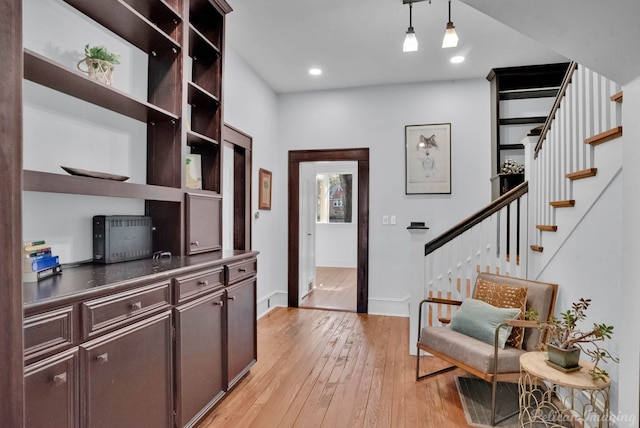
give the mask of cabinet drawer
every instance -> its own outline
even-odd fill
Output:
[[[241,280],[255,275],[257,271],[257,259],[253,258],[253,259],[246,260],[231,264],[225,265],[227,285],[237,282]]]
[[[82,304],[82,318],[83,322],[82,329],[84,339],[94,336],[103,331],[141,318],[170,305],[170,292],[169,283],[152,285],[86,302]]]
[[[222,267],[187,276],[182,276],[174,279],[176,298],[177,303],[181,303],[188,299],[205,293],[211,291],[224,285],[223,268]]]
[[[73,316],[74,314],[73,307],[69,306],[56,310],[44,313],[26,317],[24,321],[24,356],[26,360],[34,358],[59,351],[73,344]]]

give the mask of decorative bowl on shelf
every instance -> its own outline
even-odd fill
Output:
[[[61,168],[70,174],[75,176],[79,176],[95,178],[112,180],[117,181],[126,181],[131,177],[125,176],[112,174],[100,172],[92,171],[64,166],[61,166]]]

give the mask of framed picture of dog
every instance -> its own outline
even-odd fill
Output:
[[[405,194],[451,194],[451,123],[442,123],[440,124],[412,125],[405,125]]]

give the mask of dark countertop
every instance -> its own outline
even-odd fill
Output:
[[[255,256],[259,253],[255,251],[225,251],[208,253],[192,256],[164,258],[158,260],[146,259],[103,265],[97,264],[87,264],[74,267],[63,267],[63,273],[37,282],[23,283],[23,305],[25,310],[49,305],[53,303],[58,304],[114,292],[120,289],[124,290],[155,281],[161,281],[209,267],[214,267]]]

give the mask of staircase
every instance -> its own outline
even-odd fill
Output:
[[[410,310],[411,337],[417,337],[417,308],[420,301],[427,296],[451,298],[459,300],[470,296],[477,272],[483,271],[532,279],[537,278],[622,170],[622,130],[621,123],[622,93],[619,85],[576,63],[571,63],[551,112],[539,138],[525,137],[525,183],[509,192],[425,245],[423,254],[412,254],[412,260],[422,259],[422,263],[412,263],[412,290]],[[443,306],[423,315],[430,324],[438,323],[438,318],[448,318],[450,308]]]

